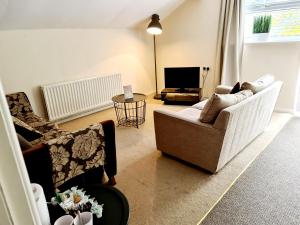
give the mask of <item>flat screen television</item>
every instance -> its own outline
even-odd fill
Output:
[[[187,88],[199,88],[200,86],[200,67],[173,67],[171,68],[164,68],[165,84],[165,88],[177,88],[181,90],[183,90]]]

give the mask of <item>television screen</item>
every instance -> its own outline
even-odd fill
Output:
[[[178,88],[182,89],[187,88],[199,88],[200,86],[200,67],[175,67],[173,68],[164,68],[165,82],[165,87],[168,88]]]

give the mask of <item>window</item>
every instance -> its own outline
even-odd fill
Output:
[[[245,42],[281,42],[296,41],[300,41],[300,0],[245,0],[246,5],[245,28]],[[253,28],[255,19],[263,16],[271,16],[271,23],[269,33],[253,33]]]

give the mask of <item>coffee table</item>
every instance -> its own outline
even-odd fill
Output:
[[[94,214],[93,223],[95,225],[127,225],[129,217],[129,207],[128,202],[125,196],[117,189],[113,187],[100,185],[89,185],[87,186],[81,186],[77,187],[85,190],[87,195],[95,198],[99,204],[104,204],[102,217],[98,219]],[[65,215],[64,210],[59,206],[55,206],[49,205],[48,207],[50,215],[51,220],[51,224],[54,224],[55,220],[61,216]]]
[[[145,122],[146,106],[146,95],[139,93],[133,93],[133,98],[129,99],[125,99],[124,94],[121,94],[113,97],[112,100],[113,101],[116,114],[118,122],[118,126],[126,126],[128,127],[133,126],[137,128],[142,124]]]

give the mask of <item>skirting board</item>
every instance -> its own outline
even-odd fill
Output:
[[[61,119],[62,120],[52,121],[58,124],[60,124],[73,120],[78,119],[78,118],[86,116],[97,112],[103,111],[107,109],[112,108],[114,107],[112,103],[111,105],[105,106],[107,107],[103,107],[100,109],[96,109],[89,111],[88,111],[75,115]],[[150,92],[145,95],[148,97],[153,97],[155,94],[155,92]]]
[[[100,108],[102,109],[97,109],[89,111],[75,115],[56,121],[52,121],[58,124],[61,124],[69,121],[74,120],[78,118],[82,117],[98,112],[108,109],[113,107],[113,105],[109,105],[105,107]]]
[[[275,110],[273,111],[280,113],[286,113],[293,114],[293,116],[296,112],[292,109],[286,108],[275,108]]]

